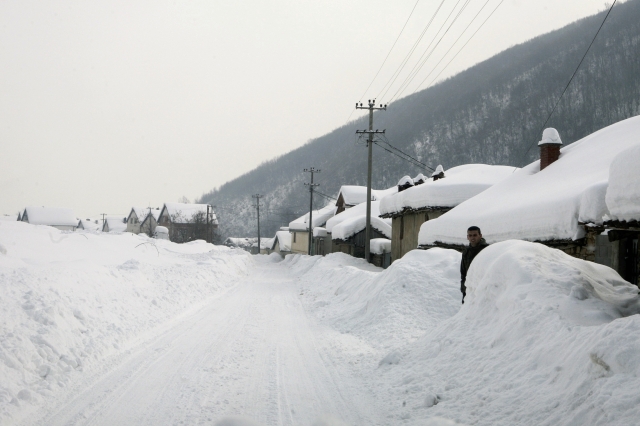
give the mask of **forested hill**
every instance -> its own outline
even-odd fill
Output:
[[[374,127],[385,130],[389,142],[432,167],[441,164],[446,168],[466,163],[524,165],[539,156],[536,143],[541,137],[541,127],[583,55],[604,17],[603,12],[511,48],[448,79],[437,85],[394,102],[387,111],[376,113]],[[301,169],[312,166],[323,170],[315,177],[323,193],[334,196],[343,184],[366,184],[366,147],[356,143],[355,130],[367,128],[367,118],[362,118],[351,122],[280,157],[272,160],[204,195],[200,201],[216,205],[222,236],[250,236],[256,233],[255,211],[251,194],[264,194],[261,205],[262,236],[273,236],[276,229],[308,209],[308,192],[303,184],[309,177]],[[634,0],[615,6],[586,59],[547,126],[557,128],[565,145],[610,124],[640,113],[640,0]],[[393,186],[401,176],[426,172],[374,145],[374,189]],[[314,202],[319,206],[328,200],[318,196]],[[522,156],[533,143],[527,157]]]

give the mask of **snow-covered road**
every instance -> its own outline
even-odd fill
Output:
[[[332,418],[350,424],[379,424],[382,416],[376,409],[375,397],[344,362],[332,342],[340,333],[319,324],[306,314],[300,301],[299,291],[287,268],[278,263],[259,262],[246,279],[214,299],[199,311],[175,321],[160,334],[129,350],[102,370],[86,378],[61,399],[52,401],[35,413],[26,423],[46,425],[88,424],[93,425],[133,424],[140,425],[175,424],[211,424],[223,417],[231,415],[243,415],[265,425],[311,424],[319,419]]]

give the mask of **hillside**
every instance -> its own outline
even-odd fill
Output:
[[[541,127],[581,58],[604,16],[603,12],[513,47],[434,86],[394,102],[387,110],[375,114],[375,128],[386,129],[389,142],[432,167],[441,164],[446,168],[466,163],[524,165],[538,156],[536,145],[524,156],[528,148],[541,137]],[[366,147],[356,141],[355,130],[367,128],[366,117],[352,121],[282,156],[274,159],[204,195],[200,200],[216,206],[222,236],[248,236],[256,233],[255,214],[251,194],[262,193],[261,224],[263,236],[272,236],[276,229],[308,210],[308,193],[303,184],[309,177],[301,169],[312,166],[323,170],[316,177],[321,192],[334,196],[342,184],[364,184],[366,180]],[[640,0],[632,0],[615,7],[570,87],[547,126],[558,128],[565,146],[605,126],[640,113]],[[374,146],[374,188],[393,186],[402,175],[426,172]],[[318,196],[314,201],[318,206],[328,200]]]

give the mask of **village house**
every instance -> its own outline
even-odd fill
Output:
[[[114,216],[105,216],[102,228],[102,232],[126,232],[127,226],[126,217],[112,215]]]
[[[637,234],[637,221],[640,216],[639,193],[636,188],[638,180],[640,116],[613,124],[563,148],[560,136],[555,129],[546,129],[540,142],[540,160],[532,163],[474,197],[462,203],[437,219],[428,221],[422,225],[418,238],[419,248],[442,247],[462,249],[466,243],[466,229],[471,225],[480,226],[484,238],[490,243],[513,239],[518,239],[541,243],[558,249],[577,258],[606,264],[617,270],[628,281],[638,283]]]
[[[25,208],[20,218],[21,221],[36,225],[47,225],[62,230],[67,230],[74,231],[78,225],[78,220],[75,216],[73,210],[64,208],[57,208],[34,206],[30,206]]]
[[[251,248],[253,244],[257,244],[257,237],[253,237],[249,238],[245,237],[228,237],[222,244],[226,246],[232,248],[237,248],[242,249],[246,251],[251,252]]]
[[[85,219],[79,219],[77,229],[78,230],[96,231],[100,231],[102,227],[101,223],[99,219],[92,219],[89,218]]]
[[[301,254],[309,254],[309,215],[308,213],[290,222],[288,227],[291,234],[291,252]],[[330,204],[319,210],[314,210],[312,216],[312,230],[318,227],[323,227],[329,219],[333,217],[336,211],[336,206],[331,204]]]
[[[210,242],[213,240],[213,234],[218,226],[218,221],[212,207],[206,204],[165,203],[160,212],[157,222],[158,225],[166,227],[169,231],[169,236],[171,241],[181,243],[201,239]]]
[[[355,257],[364,258],[365,248],[366,208],[366,201],[342,212],[329,219],[326,224],[326,230],[332,241],[331,252],[340,252],[348,254]],[[384,238],[391,239],[392,232],[390,219],[383,219],[379,217],[379,209],[380,201],[371,201],[371,239],[378,238]]]
[[[130,232],[136,234],[143,233],[152,236],[156,226],[160,213],[159,208],[139,207],[133,207],[127,217],[126,222],[127,223],[126,232]]]
[[[274,252],[279,254],[284,257],[288,254],[291,254],[291,243],[292,237],[289,231],[288,227],[282,227],[276,234],[272,241],[270,252]]]
[[[339,214],[348,209],[362,203],[366,202],[367,186],[346,185],[342,185],[339,191],[336,203],[336,210],[335,214]],[[396,186],[388,189],[378,190],[372,189],[371,193],[372,201],[377,201],[387,195],[397,192]]]
[[[391,262],[398,260],[408,252],[418,247],[418,236],[421,225],[425,222],[439,217],[459,204],[485,190],[500,181],[512,175],[514,171],[514,167],[477,164],[456,166],[445,172],[441,164],[434,172],[432,178],[428,179],[421,174],[412,179],[408,176],[403,177],[398,183],[398,192],[384,197],[380,202],[380,217],[392,219]]]

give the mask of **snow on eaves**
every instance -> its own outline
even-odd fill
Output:
[[[621,152],[613,159],[609,172],[609,183],[606,192],[606,204],[609,214],[609,219],[623,221],[640,221],[640,141],[638,144]]]
[[[403,191],[385,197],[381,200],[380,211],[381,215],[392,215],[400,213],[405,210],[416,210],[440,207],[453,207],[474,196],[510,176],[515,171],[514,167],[506,166],[496,166],[480,164],[470,164],[454,167],[446,172],[446,177],[435,181],[431,179],[426,180],[423,184],[414,186]],[[402,185],[402,180],[397,184]]]
[[[327,221],[327,220],[334,216],[336,209],[336,205],[330,204],[319,210],[314,210],[312,218],[313,222],[312,228],[323,226]],[[289,231],[308,231],[308,221],[309,215],[308,213],[300,217],[289,223]]]
[[[375,254],[382,254],[391,252],[391,240],[384,238],[375,238],[370,240],[370,253]]]
[[[366,196],[367,190],[366,186],[347,185],[343,185],[340,189],[338,196],[338,200],[341,195],[346,206],[354,206],[366,202]],[[372,195],[372,201],[380,200],[382,198],[390,194],[397,192],[397,186],[392,187],[387,189],[379,190],[372,189],[371,193]]]
[[[365,229],[366,225],[366,214],[352,217],[344,221],[333,227],[332,232],[332,240],[347,240]],[[388,219],[383,219],[373,216],[375,217],[371,217],[371,227],[381,233],[386,237],[390,239],[392,229]]]
[[[77,227],[78,221],[72,209],[34,206],[25,207],[23,218],[25,213],[27,217],[22,220],[35,225],[67,226]]]
[[[604,196],[603,183],[609,181],[610,167],[613,163],[612,177],[616,189],[606,191],[609,209],[620,207],[621,211],[638,211],[638,198],[628,197],[625,193],[633,183],[633,176],[637,176],[637,163],[626,164],[621,158],[632,153],[640,144],[640,115],[617,123],[600,130],[560,150],[560,158],[543,170],[539,170],[539,160],[532,163],[478,195],[462,203],[439,218],[425,222],[421,227],[418,240],[419,245],[432,245],[437,242],[452,244],[466,244],[466,229],[473,225],[479,226],[486,240],[491,243],[511,239],[541,241],[578,239],[584,236],[584,228],[579,224],[595,214],[601,214],[604,209],[601,202],[596,203],[593,198]],[[591,205],[581,205],[588,201]]]

